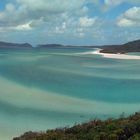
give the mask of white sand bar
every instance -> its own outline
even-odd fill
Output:
[[[106,58],[119,59],[131,59],[132,61],[132,59],[136,60],[140,60],[140,56],[136,55],[120,54],[119,53],[117,54],[105,53],[101,53],[100,50],[102,49],[97,49],[97,50],[90,52],[87,53],[90,54],[94,54],[101,55]],[[86,52],[85,54],[87,54]]]

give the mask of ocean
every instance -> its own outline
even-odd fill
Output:
[[[88,121],[92,119],[97,119],[116,118],[123,114],[125,116],[140,111],[140,60],[105,58],[98,54],[86,53],[84,52],[93,52],[95,49],[75,48],[46,48],[48,49],[20,50],[0,50],[0,139],[5,140],[12,140],[12,138],[20,135],[28,131],[45,131],[49,129],[72,126],[72,125]]]

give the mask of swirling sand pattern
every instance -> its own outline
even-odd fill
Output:
[[[84,121],[97,117],[103,119],[107,117],[114,117],[118,116],[123,112],[129,114],[139,110],[140,104],[139,105],[140,97],[139,93],[140,91],[140,73],[139,75],[140,64],[139,60],[124,60],[103,58],[100,56],[93,54],[80,55],[83,50],[65,49],[50,49],[45,52],[23,52],[5,51],[1,52],[0,57],[0,129],[0,139],[9,140],[13,137],[23,133],[24,132],[30,130],[36,131],[65,126]]]

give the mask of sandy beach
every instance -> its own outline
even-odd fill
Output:
[[[135,60],[139,60],[140,58],[140,56],[135,55],[121,54],[116,54],[104,53],[100,53],[100,50],[102,49],[97,49],[96,51],[90,52],[90,54],[94,54],[101,55],[106,58],[119,59],[132,59],[130,60],[134,59]]]

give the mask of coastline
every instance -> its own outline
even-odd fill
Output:
[[[95,51],[90,52],[90,54],[95,54],[100,55],[105,58],[117,59],[121,59],[134,60],[140,60],[140,56],[136,55],[120,54],[118,52],[118,54],[104,53],[99,52],[103,49],[98,49]]]

